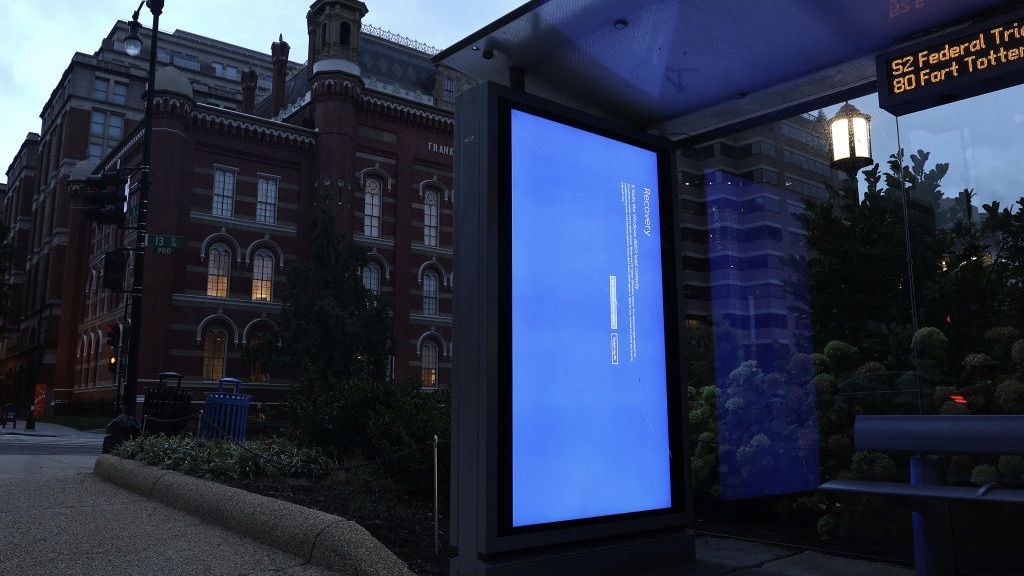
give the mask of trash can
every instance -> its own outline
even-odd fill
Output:
[[[143,404],[143,417],[144,433],[149,434],[162,433],[169,436],[181,434],[185,430],[193,416],[192,406],[193,390],[189,388],[181,388],[182,375],[174,372],[164,372],[159,374],[159,387],[147,389]],[[172,380],[177,384],[173,389],[167,385]]]
[[[205,438],[228,439],[240,442],[245,440],[249,407],[252,396],[240,393],[240,387],[241,381],[235,378],[225,378],[220,380],[218,392],[207,392],[205,406],[203,412],[201,436]],[[223,392],[225,385],[233,386],[234,392]]]

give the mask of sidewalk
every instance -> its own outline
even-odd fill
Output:
[[[329,576],[335,573],[306,565],[306,561],[247,539],[104,482],[89,472],[76,471],[62,476],[51,475],[43,479],[7,476],[0,473],[0,527],[0,551],[3,573],[24,576],[108,576],[112,574],[130,574],[137,576]]]
[[[10,424],[5,428],[0,428],[0,434],[15,434],[41,436],[80,437],[92,437],[101,436],[106,433],[102,430],[95,430],[83,431],[53,423],[36,421],[35,426],[35,430],[25,430],[25,419],[18,419],[16,428],[12,428]]]
[[[0,546],[5,572],[25,576],[61,575],[104,576],[123,573],[138,576],[329,576],[335,573],[308,564],[306,559],[289,555],[98,479],[89,469],[96,457],[60,457],[66,466],[42,476],[23,476],[0,469]],[[697,562],[681,573],[692,576],[913,576],[910,569],[787,548],[749,543],[722,538],[697,537]]]

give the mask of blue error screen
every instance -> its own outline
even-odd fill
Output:
[[[672,507],[657,152],[514,109],[511,113],[511,320],[512,340],[511,473],[512,527],[518,527],[663,509]]]

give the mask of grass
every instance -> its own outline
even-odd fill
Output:
[[[61,416],[59,417],[52,417],[42,418],[37,421],[39,421],[68,427],[83,431],[102,429],[112,420],[112,417],[92,416]]]

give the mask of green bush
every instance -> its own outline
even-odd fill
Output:
[[[998,468],[1003,480],[1007,485],[1014,486],[1018,486],[1024,483],[1024,457],[1017,455],[1006,455],[1000,457],[998,461]]]
[[[978,485],[983,485],[991,483],[998,483],[1000,479],[999,469],[992,465],[986,464],[975,466],[971,474],[971,483]]]
[[[286,440],[277,438],[239,443],[229,441],[200,439],[190,436],[177,436],[149,435],[124,442],[113,451],[114,455],[198,477],[222,482],[249,480],[271,476],[314,479],[322,477],[337,466],[334,461],[324,456],[320,450],[300,447]]]

